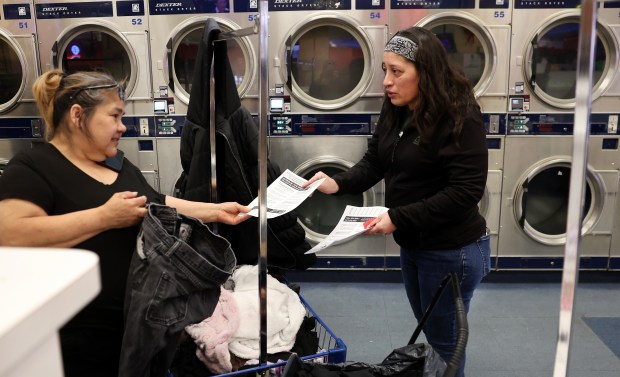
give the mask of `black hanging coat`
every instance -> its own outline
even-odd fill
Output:
[[[180,151],[183,173],[176,186],[182,198],[197,201],[212,201],[211,166],[209,129],[210,119],[210,73],[213,56],[215,90],[217,202],[235,201],[247,206],[258,194],[258,127],[248,110],[242,106],[228,58],[226,41],[217,41],[221,31],[216,21],[210,18],[206,22],[202,40],[199,46],[186,120],[182,131]],[[311,248],[305,239],[305,232],[297,222],[297,214],[293,211],[268,221],[268,265],[288,269],[305,269],[315,263],[317,256],[303,254]],[[252,218],[236,226],[218,224],[219,233],[231,243],[239,264],[257,264],[259,253],[259,230],[257,218]],[[281,169],[274,163],[268,160],[268,183],[272,183],[281,173]]]

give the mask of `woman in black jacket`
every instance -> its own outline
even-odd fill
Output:
[[[477,205],[484,193],[488,167],[486,136],[481,114],[473,93],[472,87],[462,72],[451,65],[443,45],[433,33],[421,27],[413,27],[395,34],[385,47],[383,66],[385,77],[383,82],[386,94],[377,129],[362,160],[350,169],[331,178],[321,171],[309,180],[309,184],[321,178],[328,178],[318,189],[325,194],[363,192],[385,178],[387,212],[371,221],[367,233],[392,234],[401,248],[401,267],[408,298],[416,317],[419,321],[444,276],[449,272],[456,272],[459,278],[464,301],[467,311],[475,288],[490,270],[490,246],[485,220],[479,213]],[[424,329],[427,340],[447,362],[452,357],[456,341],[456,324],[454,303],[451,292],[446,292],[434,310]],[[464,359],[457,376],[464,376]]]

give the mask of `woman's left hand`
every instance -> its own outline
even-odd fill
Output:
[[[371,221],[367,225],[367,229],[365,234],[377,234],[388,235],[393,233],[397,229],[386,212],[378,216]]]

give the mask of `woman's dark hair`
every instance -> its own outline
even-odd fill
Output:
[[[395,34],[409,39],[417,44],[417,50],[415,54],[416,61],[412,62],[416,68],[419,76],[419,93],[415,101],[415,108],[413,116],[413,125],[417,128],[423,143],[429,143],[435,131],[435,127],[446,113],[451,116],[454,121],[453,135],[457,141],[462,128],[464,118],[478,107],[473,91],[473,87],[460,68],[451,62],[441,41],[430,31],[421,27],[410,27]],[[394,106],[386,95],[383,105],[384,125],[398,127],[407,108]]]
[[[105,73],[92,71],[78,72],[67,75],[63,71],[56,69],[44,73],[33,83],[33,91],[38,109],[45,121],[45,138],[49,141],[61,125],[63,119],[69,111],[72,105],[79,104],[84,110],[84,115],[79,121],[85,126],[95,110],[96,106],[104,102],[107,98],[107,91],[112,90],[121,93],[122,87],[111,75]],[[87,90],[91,88],[99,88],[104,86],[104,90]],[[84,127],[85,133],[89,133],[88,127]]]

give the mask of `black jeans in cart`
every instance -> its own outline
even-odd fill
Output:
[[[199,322],[211,316],[219,298],[220,286],[228,279],[236,265],[236,259],[228,241],[216,235],[200,220],[178,214],[174,208],[150,203],[137,240],[137,246],[131,262],[125,299],[125,326],[118,377],[163,377],[170,366],[179,343],[179,338],[186,325]]]

